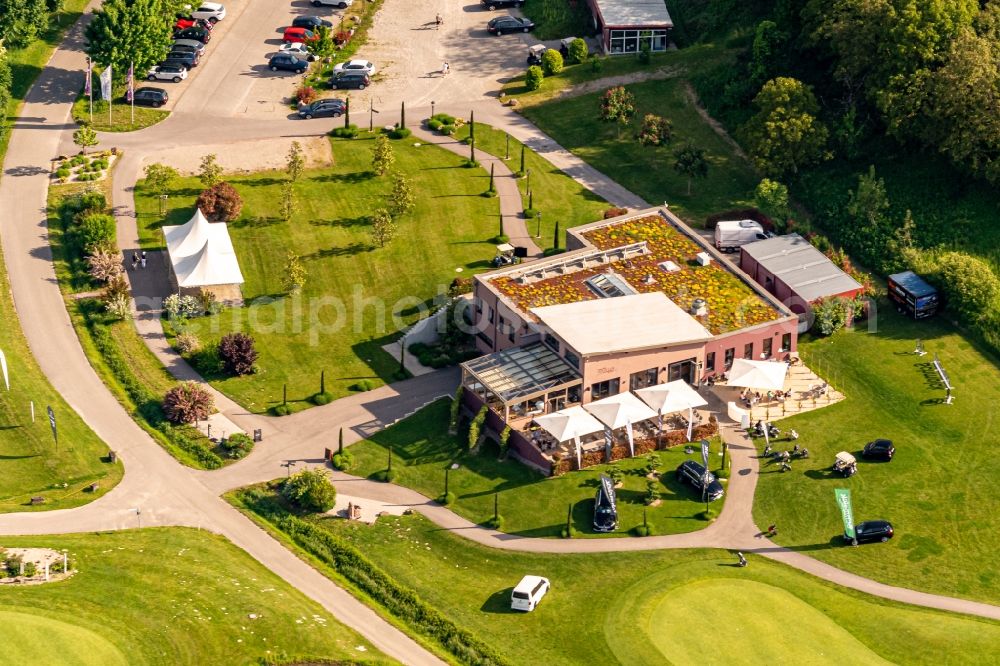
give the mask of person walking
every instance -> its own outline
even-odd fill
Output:
[[[777,533],[777,529],[776,524],[770,524],[767,530],[767,535],[770,536],[775,536]]]
[[[443,22],[443,20],[442,16],[438,13],[437,15],[436,13],[435,23],[436,29],[439,29]]]
[[[446,76],[449,72],[450,70],[450,66],[448,62],[444,62],[442,68],[441,73],[442,71],[442,76]]]
[[[132,265],[131,263],[132,270],[134,270],[138,267],[140,257],[139,257],[138,253],[134,251],[132,257]]]
[[[141,264],[141,266],[144,270],[146,268],[147,258],[147,253],[146,251],[142,251],[140,260]]]

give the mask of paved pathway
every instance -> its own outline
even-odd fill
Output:
[[[78,87],[82,63],[80,26],[76,26],[33,86],[12,137],[0,185],[0,232],[16,305],[28,342],[51,383],[92,428],[120,454],[128,472],[117,488],[89,505],[71,510],[0,516],[0,533],[38,534],[119,529],[142,525],[196,525],[221,533],[372,641],[383,652],[406,663],[440,663],[434,657],[277,543],[217,496],[227,489],[280,476],[288,460],[303,466],[321,464],[322,448],[332,447],[342,426],[348,443],[364,437],[438,397],[451,394],[457,382],[456,372],[439,372],[360,394],[283,419],[262,418],[220,398],[223,413],[243,428],[263,427],[266,440],[244,461],[218,472],[193,472],[174,461],[131,420],[89,366],[71,326],[53,272],[45,222],[48,159],[69,149],[69,109]],[[338,475],[337,485],[350,494],[416,506],[442,526],[494,547],[542,552],[587,552],[603,550],[698,547],[740,548],[767,556],[839,584],[900,601],[1000,619],[998,607],[895,588],[850,574],[774,545],[760,536],[750,513],[758,468],[750,446],[738,433],[729,433],[735,471],[723,515],[705,530],[688,534],[635,539],[561,541],[523,538],[483,530],[408,490]],[[234,150],[252,150],[252,141],[280,133],[286,138],[314,136],[330,128],[322,119],[277,125],[273,118],[232,120],[228,94],[207,107],[193,96],[166,122],[139,133],[101,138],[127,150],[117,172],[113,201],[121,220],[133,209],[130,189],[143,158],[155,146],[231,145]],[[473,107],[479,120],[506,130],[593,191],[615,205],[639,209],[647,203],[563,149],[519,115],[491,100],[477,99],[436,108],[461,113]],[[153,319],[143,315],[136,323],[160,356],[180,375],[197,376],[170,355]],[[232,71],[230,61],[211,58],[186,91],[198,90],[205,100],[221,75]],[[244,8],[241,27],[270,18],[271,7],[256,2]],[[461,101],[462,78],[454,74],[436,88]],[[417,82],[399,93],[409,100],[424,82]],[[134,235],[135,220],[120,233]],[[424,118],[427,109],[412,108],[411,113]],[[379,120],[392,122],[388,113]]]

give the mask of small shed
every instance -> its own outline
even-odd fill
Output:
[[[652,53],[666,51],[668,45],[667,32],[674,27],[664,0],[587,0],[593,14],[594,26],[601,32],[601,42],[604,52],[613,55],[639,53],[645,44]]]
[[[838,267],[827,257],[798,234],[789,234],[747,244],[741,247],[740,268],[758,283],[784,303],[795,313],[802,314],[808,311],[810,305],[820,299],[834,297],[852,298],[862,291],[862,285]]]
[[[210,223],[198,208],[195,213],[186,224],[163,227],[169,259],[171,287],[183,295],[195,295],[203,288],[214,294],[217,300],[231,304],[242,303],[241,285],[244,281],[231,240],[226,222]]]

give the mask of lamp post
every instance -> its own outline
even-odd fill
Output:
[[[536,233],[535,237],[540,239],[540,231],[541,225],[542,213],[539,211],[537,214],[537,218]]]
[[[527,169],[526,170],[526,191],[531,192],[530,181],[531,169],[529,168]]]
[[[431,112],[432,110],[431,116],[433,117],[435,114],[435,101],[432,100],[431,103]]]
[[[296,461],[289,460],[282,464],[286,467],[286,478],[290,478],[290,469],[296,465]]]

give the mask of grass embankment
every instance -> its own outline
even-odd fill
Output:
[[[0,348],[5,352],[11,383],[11,391],[0,390],[0,458],[4,465],[4,473],[0,477],[0,512],[67,508],[85,503],[105,493],[121,479],[122,466],[105,463],[101,459],[107,452],[106,447],[61,398],[49,384],[34,360],[18,323],[3,262],[0,256],[0,311],[8,324],[0,328]],[[7,109],[0,109],[9,124],[13,122],[27,92],[66,30],[82,13],[87,0],[68,0],[41,37],[25,48],[8,50],[7,54],[12,73],[11,100]],[[56,452],[45,411],[50,404],[56,413],[61,445]],[[0,133],[0,164],[5,154],[10,136],[10,126]],[[24,504],[33,496],[44,496],[47,503],[30,507]],[[97,493],[84,493],[82,489],[96,481],[101,486]],[[36,421],[31,423],[30,400],[35,403]]]
[[[123,98],[116,99],[112,105],[110,122],[108,112],[108,102],[104,100],[94,100],[93,105],[93,115],[91,121],[90,107],[87,97],[81,93],[74,103],[72,110],[73,119],[79,124],[88,124],[97,131],[106,132],[127,132],[140,130],[156,124],[169,117],[169,111],[150,108],[143,106],[135,106],[134,111],[134,122],[132,106]],[[141,81],[136,84],[137,88],[143,85]]]
[[[637,111],[631,125],[619,131],[614,123],[602,122],[599,118],[601,91],[524,108],[524,115],[565,148],[647,201],[655,203],[666,201],[674,212],[695,226],[703,226],[705,217],[711,213],[748,205],[759,178],[746,160],[704,120],[688,96],[683,79],[668,79],[625,85],[635,95]],[[709,166],[707,178],[694,180],[688,195],[688,179],[674,170],[674,151],[686,141],[705,150]],[[642,146],[635,137],[644,115],[651,113],[664,117],[672,121],[675,137],[671,145],[658,147]]]
[[[729,52],[715,45],[700,45],[679,51],[651,54],[649,63],[643,63],[636,55],[614,56],[601,56],[593,55],[584,63],[566,64],[561,72],[545,77],[537,90],[529,91],[525,85],[525,78],[523,74],[514,77],[504,84],[502,90],[507,96],[515,97],[520,105],[528,107],[537,105],[564,95],[573,95],[600,90],[623,83],[626,79],[671,78],[688,75],[715,64],[729,57]]]
[[[349,447],[356,463],[349,473],[367,477],[386,469],[389,449],[392,448],[395,483],[415,490],[431,498],[443,496],[445,468],[456,462],[461,466],[449,472],[449,492],[454,493],[457,501],[448,508],[474,522],[483,523],[492,518],[495,493],[504,520],[503,531],[520,535],[544,537],[557,536],[566,524],[570,505],[573,525],[580,535],[597,537],[620,536],[643,523],[644,512],[655,534],[692,532],[708,525],[698,517],[705,507],[698,494],[676,480],[674,470],[685,458],[700,459],[700,450],[688,456],[682,446],[658,452],[660,479],[655,482],[655,493],[660,505],[646,507],[645,502],[647,489],[646,456],[623,460],[611,465],[601,465],[547,479],[513,459],[498,463],[496,445],[491,442],[477,455],[467,454],[465,432],[456,437],[447,434],[450,401],[437,401],[405,420]],[[598,535],[592,531],[593,503],[600,475],[611,467],[622,470],[623,487],[618,490],[619,531]],[[711,461],[714,469],[722,463],[714,449]],[[722,510],[722,500],[710,505],[715,511]]]
[[[751,554],[748,568],[736,568],[734,555],[717,550],[672,550],[648,552],[565,555],[528,554],[484,548],[438,528],[420,515],[381,518],[373,527],[324,516],[299,519],[358,553],[374,569],[496,651],[504,661],[516,664],[663,664],[704,664],[706,645],[710,646],[712,661],[720,663],[787,663],[790,657],[807,664],[872,663],[884,659],[897,663],[982,663],[983,655],[993,653],[1000,638],[999,623],[901,605],[840,588]],[[527,614],[510,611],[511,589],[525,573],[548,577],[553,587],[535,611]]]
[[[206,374],[213,385],[253,412],[261,412],[282,400],[282,388],[287,382],[290,407],[298,410],[309,406],[307,399],[319,390],[320,372],[326,370],[326,389],[337,398],[350,393],[352,386],[366,382],[373,388],[394,377],[400,364],[381,349],[402,326],[415,322],[446,291],[453,278],[488,268],[494,253],[492,241],[498,230],[498,201],[480,196],[488,187],[488,175],[480,169],[464,169],[461,158],[434,146],[415,147],[408,141],[393,142],[396,168],[411,180],[416,202],[414,210],[399,220],[396,237],[383,248],[372,246],[368,216],[384,204],[393,184],[389,176],[377,177],[370,170],[372,141],[366,133],[356,140],[333,140],[334,167],[306,171],[294,187],[298,210],[289,224],[281,221],[279,210],[284,172],[266,172],[228,178],[244,198],[243,212],[229,227],[244,278],[243,293],[247,306],[189,322],[188,329],[198,335],[205,346],[213,346],[224,333],[240,329],[255,336],[260,373],[238,378]],[[179,179],[169,192],[172,209],[165,218],[159,215],[157,200],[139,183],[136,203],[143,247],[152,249],[162,246],[161,225],[187,222],[200,185],[196,179]],[[289,251],[299,254],[309,276],[300,297],[288,297],[282,280]]]
[[[222,450],[192,426],[173,427],[166,423],[161,406],[163,395],[177,383],[144,343],[131,321],[117,321],[108,316],[99,298],[78,296],[82,292],[89,292],[98,288],[87,273],[82,251],[74,234],[67,232],[73,222],[61,213],[60,206],[65,199],[95,186],[89,184],[71,184],[50,187],[48,199],[49,218],[48,222],[49,236],[56,276],[66,297],[66,305],[83,350],[95,371],[136,422],[180,462],[199,469],[214,469],[233,461],[220,455]],[[110,200],[110,180],[104,180],[98,186]]]
[[[518,179],[518,186],[522,196],[522,206],[528,210],[530,202],[535,211],[542,213],[541,219],[537,218],[524,220],[529,233],[536,236],[536,244],[545,251],[554,247],[556,222],[560,224],[559,248],[566,249],[565,232],[567,228],[602,219],[604,211],[611,207],[608,203],[581,185],[529,148],[524,148],[524,171],[530,170],[530,176]],[[476,148],[496,157],[505,158],[507,154],[507,133],[484,124],[475,123]],[[509,141],[509,158],[506,162],[508,167],[517,174],[521,169],[521,143],[512,137]],[[464,125],[456,131],[455,138],[459,140],[467,140],[469,133],[468,125]],[[533,193],[529,202],[528,194],[529,185]]]
[[[0,615],[5,625],[4,656],[8,663],[110,664],[240,664],[281,662],[315,663],[323,659],[354,663],[360,661],[383,663],[384,658],[367,641],[221,536],[186,528],[160,528],[94,534],[3,538],[4,546],[66,548],[77,572],[66,581],[32,586],[5,586],[0,592]]]
[[[1000,476],[1000,463],[991,443],[997,441],[996,406],[1000,400],[1000,373],[994,359],[981,352],[941,318],[919,323],[903,319],[882,302],[877,332],[867,332],[863,323],[858,330],[842,332],[829,339],[800,340],[800,350],[807,364],[828,376],[832,371],[836,387],[848,396],[843,402],[783,421],[782,428],[795,428],[811,459],[793,463],[794,473],[771,473],[774,467],[765,464],[757,489],[754,514],[758,525],[776,523],[781,527],[777,542],[844,569],[893,585],[995,603],[1000,596],[1000,577],[994,560],[1000,541],[1000,491],[994,481]],[[896,535],[890,542],[854,548],[843,546],[841,518],[834,500],[834,487],[852,490],[855,520],[887,519],[893,523]],[[863,461],[859,453],[865,443],[879,437],[893,439],[897,452],[891,463]],[[859,456],[859,474],[847,480],[831,474],[830,468],[835,454],[842,449]],[[953,405],[941,404],[945,394],[930,364],[937,353],[955,385]],[[922,358],[912,354],[918,337],[930,353]]]
[[[591,19],[591,13],[586,2],[579,2],[569,3],[564,0],[534,0],[523,7],[521,12],[535,22],[536,26],[533,32],[534,37],[540,40],[549,40],[590,34],[593,30]]]

